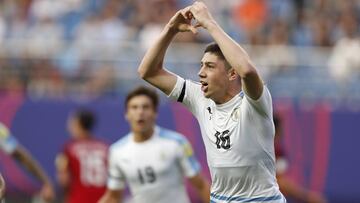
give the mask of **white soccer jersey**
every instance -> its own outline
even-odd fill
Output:
[[[154,133],[150,139],[143,142],[134,142],[132,134],[129,134],[115,143],[110,148],[109,171],[108,189],[123,189],[126,183],[128,184],[135,203],[190,203],[184,184],[184,177],[192,177],[199,173],[200,169],[200,165],[196,160],[193,155],[192,149],[185,137],[175,132],[158,127],[156,127]]]
[[[8,154],[9,154],[13,153],[18,145],[18,143],[15,137],[11,136],[10,132],[6,126],[4,124],[0,123],[0,149],[4,151]]]
[[[256,102],[242,92],[224,104],[216,105],[214,101],[205,97],[201,89],[200,84],[178,77],[177,82],[169,97],[183,103],[193,114],[198,120],[206,150],[207,158],[212,180],[211,193],[211,202],[286,202],[283,196],[280,192],[276,181],[275,166],[274,143],[274,127],[272,117],[272,101],[271,96],[266,86],[264,86],[263,92],[260,98]]]

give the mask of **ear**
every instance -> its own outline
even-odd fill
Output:
[[[235,70],[236,69],[232,68],[229,70],[228,71],[229,80],[232,81],[237,80],[237,79],[239,76]]]
[[[156,111],[155,113],[155,117],[157,120],[158,116],[158,113]]]

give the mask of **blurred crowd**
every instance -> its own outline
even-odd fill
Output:
[[[120,55],[124,56],[122,62],[126,61],[126,54],[132,53],[126,49],[127,42],[135,42],[139,44],[138,50],[140,54],[147,49],[174,13],[192,2],[191,0],[63,0],[59,1],[49,0],[1,0],[0,5],[0,89],[5,90],[9,89],[26,92],[35,97],[49,96],[54,97],[62,97],[69,93],[76,94],[80,93],[97,95],[112,94],[122,87],[118,77],[134,77],[122,71],[118,72],[118,59]],[[360,0],[349,0],[343,1],[327,0],[204,0],[219,23],[230,35],[240,43],[255,46],[271,46],[272,48],[253,53],[257,62],[269,66],[272,74],[295,67],[301,62],[296,53],[289,46],[303,47],[314,46],[331,50],[324,64],[333,78],[342,84],[360,73],[360,57],[359,22]],[[212,41],[204,31],[197,35],[187,34],[179,35],[175,41],[183,43],[206,43]],[[101,63],[92,60],[94,56],[100,56],[106,53],[107,58],[102,58]]]

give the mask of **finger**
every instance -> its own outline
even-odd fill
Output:
[[[197,23],[193,26],[196,28],[203,27],[202,24],[198,23],[200,22],[195,22]]]
[[[182,24],[181,26],[180,24],[179,30],[183,32],[187,32],[189,31],[193,33],[193,34],[197,34],[198,32],[196,28],[190,25],[186,24]]]
[[[196,28],[194,26],[188,25],[188,29],[194,34],[197,34],[198,32]]]
[[[191,6],[187,6],[189,7],[186,7],[183,9],[181,11],[182,16],[186,19],[191,20],[193,17],[193,15],[190,10],[191,10]]]

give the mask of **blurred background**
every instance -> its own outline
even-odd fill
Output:
[[[129,130],[124,118],[123,98],[129,90],[143,83],[137,75],[137,68],[144,53],[156,38],[166,23],[177,10],[191,4],[190,0],[0,0],[0,121],[11,127],[14,136],[35,156],[53,178],[55,173],[54,162],[55,156],[69,137],[66,131],[66,122],[69,112],[80,107],[87,107],[95,111],[99,121],[95,134],[111,143],[117,140]],[[360,202],[360,156],[360,124],[360,57],[359,18],[360,0],[204,0],[214,17],[229,35],[245,47],[271,91],[276,112],[283,120],[283,146],[289,162],[287,173],[290,178],[304,187],[324,194],[330,202]],[[186,34],[178,35],[167,54],[166,66],[178,75],[196,80],[203,49],[212,39],[203,29],[198,35]],[[159,124],[183,133],[190,139],[203,166],[203,171],[208,174],[205,155],[197,122],[187,111],[178,104],[171,102],[162,94],[162,102],[160,108]],[[0,154],[0,170],[7,182],[9,202],[28,202],[39,186],[5,154]],[[57,197],[61,200],[61,191]]]

